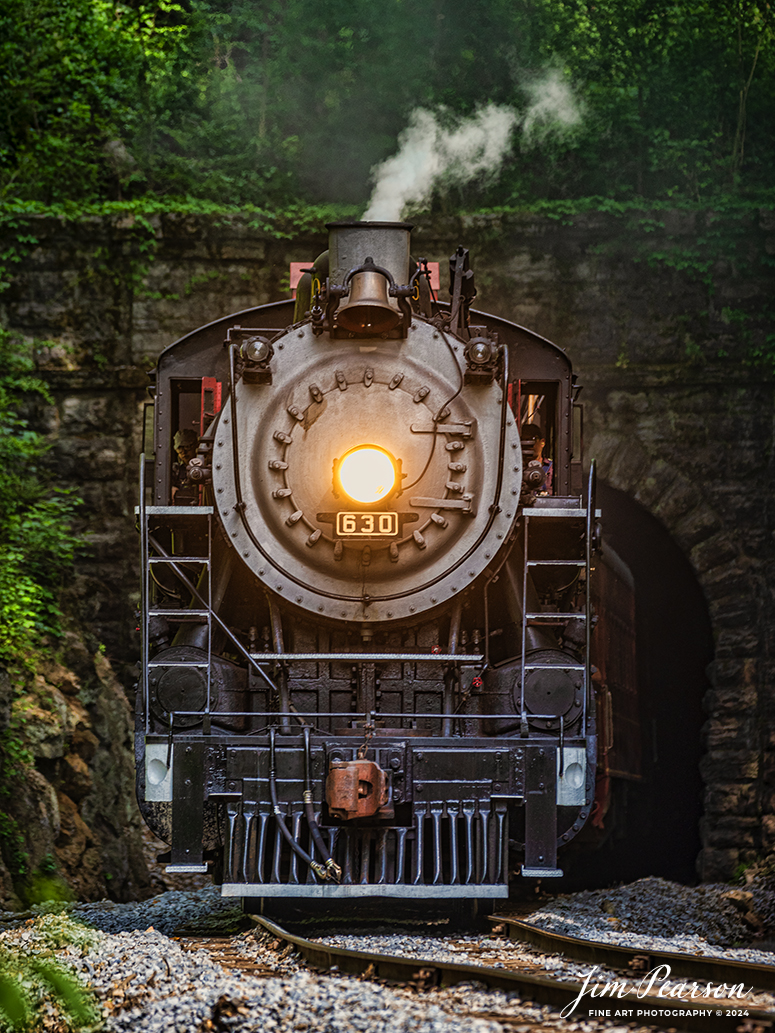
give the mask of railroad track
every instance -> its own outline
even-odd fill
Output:
[[[571,937],[548,931],[512,915],[493,915],[488,919],[494,927],[505,927],[510,938],[529,944],[546,953],[562,954],[566,957],[611,969],[638,972],[650,971],[660,965],[669,965],[672,975],[718,984],[743,983],[754,986],[758,989],[775,991],[775,965],[755,964],[718,958],[628,947]]]
[[[428,958],[409,958],[332,946],[293,934],[265,917],[251,916],[251,920],[294,951],[316,970],[359,976],[388,983],[408,985],[420,991],[471,983],[519,995],[521,1000],[562,1010],[578,998],[584,984],[576,981],[551,979],[528,970],[528,966],[517,969],[457,963]],[[494,916],[492,922],[506,926],[510,937],[525,940],[546,953],[556,953],[623,972],[632,981],[659,965],[670,964],[672,976],[685,976],[704,984],[742,983],[766,991],[775,987],[775,966],[754,965],[655,951],[636,951],[549,934],[509,916]],[[613,1019],[616,1006],[621,1007],[623,1001],[608,997],[585,998],[586,1004],[570,1019],[587,1019],[589,1002],[611,1012],[608,1022],[713,1033],[771,1033],[775,1016],[772,1011],[746,1006],[744,1001],[720,997],[705,1001],[672,999],[653,993],[630,999],[631,1015]],[[515,1021],[492,1014],[492,1018],[507,1025]]]
[[[356,976],[380,982],[408,986],[418,991],[446,988],[465,983],[516,994],[523,1002],[549,1006],[560,1012],[578,998],[584,984],[576,980],[550,978],[543,974],[540,956],[528,961],[504,956],[505,967],[399,956],[351,949],[301,937],[265,917],[249,916],[251,922],[271,935],[273,949],[280,952],[276,966],[252,959],[232,936],[186,934],[183,930],[177,937],[184,951],[206,950],[212,960],[226,968],[256,977],[278,977],[280,962],[293,952],[318,972]],[[671,979],[696,981],[700,987],[739,984],[761,991],[775,991],[775,965],[765,965],[652,950],[641,950],[559,935],[534,926],[517,916],[500,914],[489,918],[496,930],[547,955],[557,955],[616,973],[616,979],[633,987],[658,966],[669,966]],[[631,990],[628,1000],[586,994],[569,1020],[588,1019],[591,1005],[600,1021],[712,1033],[775,1033],[775,1012],[745,1005],[745,1001],[720,997],[709,1000],[672,999],[649,992],[637,997]],[[542,1025],[493,1013],[471,1013],[508,1024]],[[613,1014],[625,1004],[632,1010],[627,1016]],[[477,948],[467,941],[465,948],[469,953]],[[606,975],[602,974],[598,985],[605,985]],[[489,944],[482,952],[491,953]],[[610,1016],[599,1015],[609,1009]]]
[[[194,935],[184,933],[175,937],[182,949],[187,952],[205,951],[213,961],[219,964],[224,968],[255,977],[268,977],[277,975],[277,969],[262,962],[257,962],[243,954],[236,945],[234,936]]]

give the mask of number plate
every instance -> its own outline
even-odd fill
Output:
[[[337,512],[336,517],[336,533],[338,537],[394,537],[398,535],[399,529],[398,514],[394,512]]]

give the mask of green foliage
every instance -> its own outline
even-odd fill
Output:
[[[45,866],[52,864],[56,867],[55,859],[41,863],[37,872],[26,880],[22,888],[22,895],[26,905],[38,905],[56,902],[69,902],[74,900],[73,892],[64,879],[55,873],[54,869]]]
[[[83,953],[93,949],[98,944],[98,936],[93,929],[69,915],[69,904],[50,903],[34,907],[34,911],[45,911],[35,922],[34,929],[37,940],[47,950],[56,950],[70,946],[75,947]]]
[[[0,465],[5,473],[0,483],[0,660],[14,670],[20,663],[29,664],[44,635],[58,633],[60,613],[57,598],[63,575],[71,564],[78,540],[71,534],[70,524],[76,502],[71,492],[53,487],[44,463],[48,446],[44,435],[31,426],[30,414],[31,398],[48,401],[47,387],[35,374],[30,346],[6,331],[0,329]]]
[[[539,48],[546,59],[559,57],[586,104],[584,126],[573,152],[546,154],[530,172],[534,175],[548,175],[556,190],[658,198],[682,196],[705,202],[716,196],[741,187],[750,192],[770,188],[773,111],[771,101],[775,77],[775,17],[767,0],[674,0],[667,4],[649,0],[598,0],[594,5],[568,0],[530,0],[529,7],[539,26]]]
[[[15,975],[0,971],[0,1011],[10,1024],[13,1030],[23,1030],[29,1027],[31,1015],[27,999]]]
[[[29,856],[25,848],[25,839],[23,834],[14,819],[0,810],[0,848],[2,848],[2,856],[12,875],[16,877],[26,875],[28,868]],[[7,768],[4,772],[4,786],[8,786]],[[5,743],[2,749],[5,753]]]
[[[65,926],[73,927],[79,925],[68,919],[52,923],[53,915],[39,921],[41,937],[36,937],[36,952],[14,951],[0,946],[0,1019],[14,1031],[33,1031],[42,1028],[43,1010],[49,1001],[55,1004],[61,1018],[59,1028],[71,1030],[94,1029],[100,1024],[100,1013],[94,996],[71,970],[51,956],[51,950],[74,943],[84,948],[92,944],[94,933],[89,941],[81,932],[69,933]]]
[[[47,203],[153,197],[181,202],[189,198],[273,210],[291,204],[294,198],[363,204],[371,167],[395,151],[397,137],[415,107],[433,107],[464,115],[488,103],[506,104],[523,117],[550,68],[573,89],[584,119],[563,135],[520,139],[497,184],[457,190],[446,203],[468,207],[598,195],[614,199],[687,197],[705,203],[729,191],[754,195],[770,188],[775,148],[775,16],[768,0],[595,0],[436,0],[432,6],[395,0],[380,4],[333,0],[317,5],[298,0],[33,0],[5,0],[0,21],[0,198]]]
[[[3,783],[0,792],[0,800],[12,790],[12,781],[13,777],[23,777],[26,769],[33,765],[34,759],[32,754],[25,744],[22,734],[22,727],[26,720],[22,713],[13,711],[8,725],[0,735],[0,755],[2,759],[0,766],[0,773]],[[0,840],[6,835],[2,817],[0,820]],[[27,655],[33,654],[33,649]]]
[[[124,145],[137,121],[143,94],[168,55],[175,52],[186,34],[183,7],[163,0],[159,3],[117,4],[104,0],[7,0],[0,15],[0,54],[3,72],[0,82],[0,108],[7,113],[0,130],[0,183],[5,194],[44,200],[100,196],[109,188],[132,180],[136,163]]]

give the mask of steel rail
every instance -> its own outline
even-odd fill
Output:
[[[461,983],[476,982],[492,989],[515,993],[525,1002],[546,1005],[562,1010],[580,996],[583,984],[572,981],[560,981],[508,969],[419,958],[411,958],[345,949],[311,941],[291,933],[263,916],[249,915],[252,921],[296,950],[310,966],[317,969],[399,983],[413,983],[426,989],[448,987]],[[734,1008],[721,1001],[676,1000],[652,995],[645,995],[632,1002],[623,999],[639,1013],[621,1021],[635,1021],[640,1026],[692,1031],[696,1033],[735,1033],[744,1022],[767,1029],[772,1025],[773,1013],[745,1006],[744,1000]],[[616,1008],[618,999],[586,996],[584,1002]],[[587,1019],[586,1007],[576,1016],[570,1015],[569,1022]],[[683,1012],[702,1011],[699,1015],[679,1014]],[[739,1014],[742,1009],[747,1013],[742,1019]]]
[[[552,932],[520,919],[500,914],[487,916],[491,924],[507,926],[510,938],[519,940],[548,953],[557,953],[573,959],[616,969],[628,969],[632,973],[631,963],[636,959],[642,959],[647,971],[661,964],[669,964],[672,975],[718,983],[742,982],[762,990],[775,991],[775,954],[772,965],[753,963],[708,956],[699,956],[659,950],[616,945]]]

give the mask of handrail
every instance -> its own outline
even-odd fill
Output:
[[[585,727],[588,717],[587,709],[592,707],[591,660],[590,661],[592,623],[591,600],[591,574],[592,548],[595,514],[596,476],[596,462],[592,458],[590,466],[587,495],[587,511],[585,529],[585,575],[586,579],[585,600],[585,642],[586,646],[585,665],[584,721]]]

